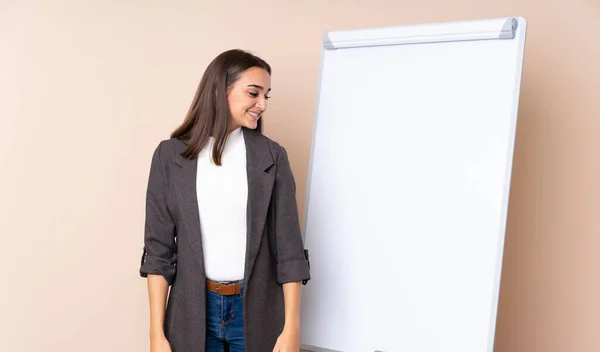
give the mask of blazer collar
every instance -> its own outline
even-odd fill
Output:
[[[242,127],[246,148],[247,162],[247,166],[253,169],[261,170],[265,171],[273,165],[274,165],[274,160],[270,149],[264,136],[253,130]],[[177,156],[175,162],[179,167],[186,168],[190,167],[194,168],[197,167],[197,159],[187,159],[180,155],[185,151],[187,146],[185,142],[181,141]]]

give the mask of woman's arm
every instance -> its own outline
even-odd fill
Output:
[[[148,291],[150,310],[150,336],[151,340],[155,340],[165,338],[164,330],[164,326],[166,303],[169,285],[165,278],[161,275],[151,274],[147,276]]]
[[[276,343],[273,351],[278,352],[299,351],[301,289],[303,284],[310,280],[310,270],[301,235],[299,223],[296,199],[296,187],[286,151],[282,146],[277,159],[277,170],[274,189],[275,221],[274,231],[276,247],[277,271],[277,279],[283,288],[285,317],[284,328]]]
[[[177,249],[175,234],[175,225],[168,207],[166,197],[167,187],[163,171],[161,156],[162,141],[155,150],[152,157],[146,195],[146,217],[144,235],[144,245],[140,271],[141,277],[147,277],[150,275],[162,275],[169,286],[173,283],[176,273]]]
[[[285,310],[285,322],[283,331],[278,338],[272,352],[295,352],[299,350],[300,346],[299,340],[300,332],[300,313],[301,291],[302,284],[299,280],[298,282],[292,282],[284,283],[283,287]]]
[[[166,186],[161,157],[161,142],[155,150],[152,158],[146,196],[146,219],[144,235],[144,244],[142,260],[140,270],[140,275],[147,278],[147,282],[150,311],[150,339],[152,352],[170,352],[171,350],[165,334],[164,328],[166,308],[169,286],[173,283],[176,273],[177,249],[175,237],[175,226],[166,202]]]
[[[300,324],[300,316],[301,294],[301,282],[291,282],[283,284],[283,288],[285,309],[285,321],[284,330],[288,330],[295,333],[299,332]]]
[[[277,170],[275,178],[273,204],[274,202],[274,239],[276,250],[277,272],[277,279],[279,284],[295,283],[290,287],[294,287],[297,282],[307,283],[310,279],[310,271],[308,259],[306,255],[303,240],[301,236],[297,203],[296,198],[296,185],[288,158],[286,150],[280,146],[280,150],[277,160]]]
[[[169,284],[163,275],[152,274],[148,274],[147,278],[148,286],[148,291],[150,307],[150,352],[172,352],[171,346],[165,335],[164,328],[166,305]]]

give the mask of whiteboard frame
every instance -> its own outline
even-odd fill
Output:
[[[325,55],[328,50],[340,50],[359,47],[389,45],[409,45],[423,43],[475,40],[516,40],[518,47],[516,77],[513,89],[513,97],[508,148],[505,164],[503,199],[501,206],[501,219],[499,232],[493,293],[488,330],[488,340],[487,352],[493,352],[494,347],[500,289],[510,194],[518,116],[527,30],[527,20],[521,16],[511,16],[495,18],[449,22],[429,23],[389,27],[376,27],[372,28],[331,31],[327,32],[323,35],[320,59],[316,101],[314,115],[306,188],[302,234],[302,238],[305,243],[310,203],[310,194],[313,171],[314,152],[315,148],[319,113],[321,105],[320,101],[324,68]],[[319,347],[301,344],[301,348],[314,349]],[[473,28],[470,32],[461,31],[460,28]],[[424,32],[429,35],[414,35]]]
[[[323,38],[323,47],[330,50],[337,49],[408,44],[434,43],[479,40],[514,39],[519,23],[517,18],[509,17],[494,19],[426,24],[395,27],[381,27],[358,30],[334,31],[326,33]]]

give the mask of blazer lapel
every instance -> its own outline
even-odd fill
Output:
[[[178,154],[174,163],[180,167],[179,172],[175,172],[173,176],[174,180],[175,190],[177,194],[177,198],[181,207],[180,211],[187,236],[186,236],[200,268],[202,276],[205,276],[202,243],[202,239],[199,216],[198,207],[196,186],[197,168],[197,158],[191,159],[186,159]],[[185,145],[180,152],[181,153],[184,151]]]
[[[264,137],[254,131],[243,128],[244,138],[246,146],[248,186],[247,227],[247,239],[245,269],[245,281],[247,281],[252,271],[253,267],[260,246],[275,178],[274,172],[269,172],[274,163],[270,150]]]

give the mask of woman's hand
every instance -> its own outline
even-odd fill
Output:
[[[172,352],[172,350],[170,344],[164,335],[159,337],[155,337],[151,338],[150,345],[150,352]]]
[[[283,332],[279,336],[275,345],[273,352],[298,352],[300,348],[299,343],[299,328],[284,328]]]

